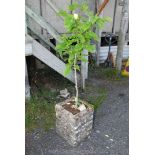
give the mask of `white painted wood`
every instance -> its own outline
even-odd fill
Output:
[[[50,35],[54,37],[57,41],[60,41],[60,36],[58,32],[48,23],[47,23],[45,19],[31,10],[29,7],[25,6],[26,14],[27,14],[32,18],[43,28],[47,30]]]
[[[84,90],[85,88],[85,80],[88,79],[88,62],[81,62],[81,85]],[[88,55],[88,51],[86,50],[84,50],[83,53],[84,54]],[[85,59],[88,60],[88,56],[85,56]]]
[[[25,58],[25,95],[26,99],[29,99],[30,97],[30,87],[28,77],[27,65],[26,60]]]
[[[100,62],[100,53],[101,39],[101,31],[97,29],[96,28],[96,33],[99,38],[100,38],[99,41],[95,41],[96,47],[96,65],[99,66]]]
[[[66,67],[65,68],[65,63],[63,62],[53,54],[45,48],[40,44],[37,41],[33,40],[33,55],[47,65],[52,68],[56,71],[63,76],[65,75],[63,74]],[[74,77],[74,73],[72,70],[71,74],[70,74],[67,76],[65,77],[68,79],[72,82],[75,83]],[[80,77],[78,73],[78,82],[80,78]]]
[[[32,55],[32,43],[26,43],[25,46],[25,56],[29,56]]]
[[[56,12],[54,13],[59,13],[59,11],[57,7],[53,4],[51,0],[46,0],[48,5]]]
[[[43,0],[47,3],[45,3],[46,13],[46,18],[45,18],[49,24],[50,23],[59,33],[65,33],[65,28],[64,30],[63,22],[60,17],[56,15],[56,11],[57,12],[62,9],[65,10],[67,10],[68,5],[71,4],[71,0]],[[110,0],[108,4],[106,6],[101,14],[101,16],[110,16],[112,19],[113,21],[114,8],[115,4],[115,0]],[[40,14],[40,0],[24,0],[26,1],[26,5],[30,7],[32,10],[38,14]],[[119,0],[118,0],[115,19],[115,31],[118,32],[119,30],[120,25],[121,15],[122,6],[119,5]],[[29,21],[28,25],[34,29],[38,31],[37,32],[41,33],[41,27],[35,22],[31,19],[29,17],[28,21]],[[112,28],[112,26],[113,22],[110,22],[106,24],[104,29],[102,30],[105,32],[111,32]],[[91,10],[94,11],[94,7],[95,7],[94,3],[95,0],[84,0],[87,1],[88,2]],[[72,0],[73,2],[77,1],[81,3],[81,2],[85,1],[83,0]],[[98,0],[100,1],[99,4],[100,4],[104,1],[102,0]],[[51,3],[53,7],[53,9],[52,10],[50,4]]]
[[[38,39],[42,40],[50,47],[55,50],[55,45],[54,45],[50,42],[48,38],[47,38],[43,35],[41,35],[36,32],[30,28],[29,28],[36,36]]]
[[[30,36],[27,34],[25,34],[25,43],[28,43],[33,42],[34,39]]]
[[[32,45],[33,39],[31,37],[30,38],[28,34],[25,34],[25,56],[33,55],[32,54]]]
[[[67,0],[63,1],[61,0],[61,2],[59,1],[53,0],[55,1],[51,0],[53,1],[50,0],[49,2],[51,2],[50,5],[52,2],[52,6],[56,8],[55,9],[54,11],[47,1],[46,2],[45,6],[46,8],[46,17],[44,17],[48,23],[54,27],[57,31],[57,32],[61,33],[65,33],[66,31],[64,27],[64,22],[61,17],[57,14],[55,10],[57,10],[59,12],[61,9],[66,10],[65,7],[68,2],[65,1]]]
[[[39,16],[41,12],[40,8],[45,8],[45,12],[43,14],[44,19],[58,31],[56,32],[62,33],[66,33],[66,31],[64,27],[63,21],[60,16],[59,17],[56,13],[51,7],[48,3],[47,0],[25,0],[26,1],[26,5],[29,7],[35,12],[36,12]],[[68,5],[71,4],[71,0],[48,0],[48,1],[52,3],[53,6],[58,12],[63,9],[63,10],[67,10]],[[29,17],[28,22],[29,20],[29,24],[28,24],[31,28],[36,30],[37,32],[41,34],[41,28],[38,23],[37,24],[34,20]],[[44,1],[44,4],[43,2],[41,7],[40,5],[40,1]],[[46,33],[48,34],[46,34],[47,36],[49,35],[47,31]]]
[[[25,0],[25,5],[29,7],[30,8],[39,15],[40,15],[40,0]],[[37,23],[31,18],[27,16],[27,25],[30,27],[34,30],[41,34],[41,26]]]
[[[100,47],[100,56],[99,57],[100,63],[105,63],[103,62],[107,59],[109,48],[108,46],[103,46],[105,47]],[[126,44],[123,52],[123,59],[127,59],[129,56],[129,46],[127,45]],[[117,46],[111,46],[111,52],[113,53],[114,57],[116,57],[117,51]]]
[[[40,4],[41,6],[40,7],[41,11],[40,9],[41,15],[42,17],[46,19],[45,16],[46,18],[46,0],[40,0]],[[47,30],[46,30],[42,28],[41,33],[46,39],[47,37]]]

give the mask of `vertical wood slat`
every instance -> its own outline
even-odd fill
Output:
[[[42,17],[46,19],[46,0],[40,0],[40,13]],[[42,32],[41,32],[43,36],[46,36],[46,30],[42,28]]]
[[[88,77],[88,61],[86,62],[82,62],[81,60],[81,86],[84,90],[85,88],[85,81]],[[84,49],[83,54],[86,54],[86,56],[84,57],[87,61],[88,59],[88,52],[89,51],[85,50]]]
[[[28,73],[27,68],[26,57],[25,59],[25,95],[26,99],[29,99],[30,97],[30,87],[28,77]]]
[[[52,8],[50,9],[53,9],[56,14],[60,12],[59,11],[56,7],[57,6],[53,5],[54,4],[50,1],[52,0],[46,0],[48,5]],[[61,16],[59,17],[63,19],[63,17],[62,18]]]
[[[100,62],[100,53],[101,39],[101,31],[97,29],[96,28],[96,33],[99,38],[99,39],[100,40],[95,42],[96,46],[96,66],[99,66]]]
[[[25,34],[27,34],[27,24],[26,13],[25,16]]]

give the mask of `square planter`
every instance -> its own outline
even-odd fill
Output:
[[[72,111],[67,108],[68,103],[69,103],[73,102],[74,98],[73,96],[71,99],[67,99],[66,101],[56,104],[55,108],[56,112],[56,132],[62,137],[72,146],[76,146],[88,136],[91,132],[93,124],[93,116],[94,110],[93,106],[89,104],[86,102],[82,101],[83,103],[86,107],[86,109],[82,111],[78,110]]]

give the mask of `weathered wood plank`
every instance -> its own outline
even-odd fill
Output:
[[[99,59],[100,63],[105,63],[103,62],[107,59],[108,53],[108,51],[109,47],[107,46],[103,46],[105,47],[100,47],[100,52]],[[123,59],[127,59],[129,56],[129,46],[127,45],[125,45],[123,52]],[[116,57],[117,51],[117,46],[111,46],[111,52],[112,52],[114,57]]]
[[[33,40],[33,55],[43,62],[44,63],[55,70],[56,71],[63,76],[65,75],[63,74],[66,67],[65,68],[65,63],[63,62],[53,54],[45,48],[40,44],[37,41]],[[70,80],[71,82],[75,83],[74,74],[73,70],[69,75],[64,78],[66,78]],[[78,82],[80,79],[80,77],[78,73],[77,77],[78,75]]]
[[[26,99],[29,99],[30,97],[30,87],[28,77],[27,65],[26,60],[25,58],[25,95]]]
[[[81,85],[84,90],[85,88],[85,81],[88,77],[88,62],[81,62]],[[87,59],[88,61],[88,52],[89,51],[85,50],[84,49],[83,54],[87,55],[86,57],[85,55],[85,59]]]
[[[59,11],[56,7],[50,0],[46,0],[48,5],[53,9],[56,14],[60,12]],[[63,18],[62,17],[62,19],[63,19]]]
[[[33,30],[29,27],[28,27],[32,32],[32,34],[33,32],[35,36],[36,34],[36,38],[37,36],[39,40],[40,39],[44,41],[48,46],[55,50],[55,45],[54,45],[46,38],[42,35],[41,35]]]
[[[54,37],[57,41],[60,41],[60,36],[58,32],[47,22],[46,21],[44,18],[32,11],[29,7],[25,6],[26,14],[30,16],[32,18],[43,28],[47,30],[50,35]]]
[[[49,0],[46,0],[48,5],[49,5],[52,10],[57,14],[59,13],[59,9]],[[57,16],[62,20],[63,20],[65,19],[61,16]]]
[[[30,35],[25,34],[25,56],[33,55],[32,54],[32,45],[33,39],[28,36]]]
[[[96,66],[99,66],[100,62],[99,61],[100,50],[101,42],[101,31],[97,29],[96,28],[96,33],[99,38],[99,41],[95,41],[96,47]]]
[[[25,5],[32,9],[34,12],[40,15],[40,0],[25,0]],[[32,19],[31,17],[27,16],[27,25],[31,27],[31,28],[39,33],[41,33],[41,26]]]
[[[25,56],[29,56],[32,55],[32,43],[26,43],[25,46]]]

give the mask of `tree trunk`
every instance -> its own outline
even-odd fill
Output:
[[[122,10],[122,17],[121,21],[119,34],[118,45],[117,51],[116,62],[116,69],[118,70],[119,74],[121,73],[122,61],[123,56],[123,52],[125,44],[125,38],[128,26],[128,7],[129,5],[128,0],[124,0],[124,4]]]

